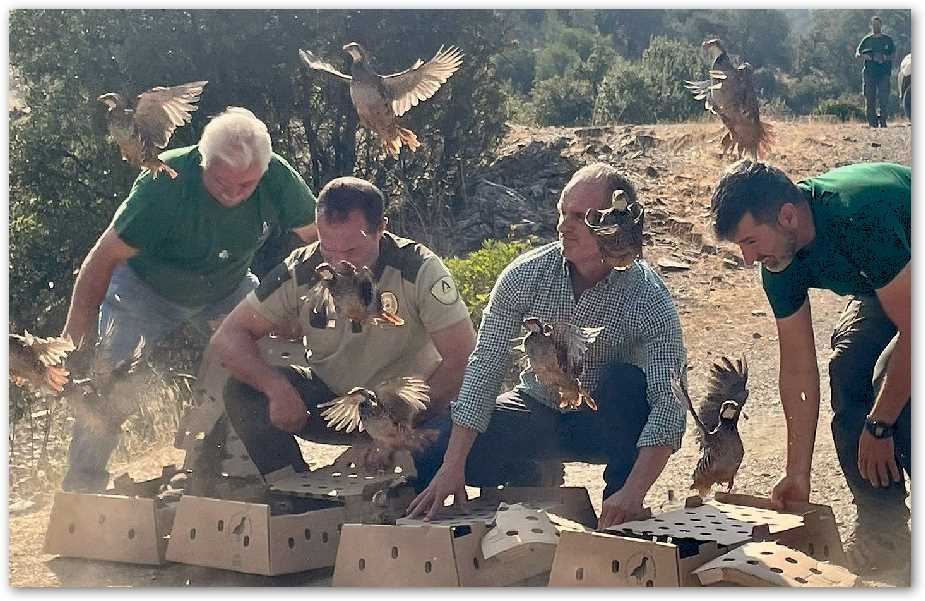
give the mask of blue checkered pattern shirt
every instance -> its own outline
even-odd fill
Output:
[[[487,429],[502,382],[511,360],[511,339],[521,335],[523,317],[536,316],[546,320],[566,320],[583,327],[606,327],[584,357],[584,385],[587,390],[594,392],[604,367],[616,361],[638,366],[646,375],[646,397],[651,408],[648,419],[637,442],[637,447],[666,445],[679,450],[686,423],[686,408],[675,399],[671,387],[671,378],[680,373],[686,382],[686,355],[678,314],[664,282],[645,262],[637,261],[626,271],[614,271],[583,293],[576,303],[569,275],[569,265],[562,255],[560,242],[555,242],[527,252],[508,265],[499,277],[484,311],[475,349],[469,359],[459,397],[450,405],[454,424],[483,432]],[[521,375],[521,384],[527,393],[543,404],[558,410],[558,395],[539,382],[529,367]]]

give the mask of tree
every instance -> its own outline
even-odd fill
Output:
[[[336,176],[354,174],[378,183],[390,197],[389,214],[395,228],[445,251],[452,240],[445,234],[453,209],[458,211],[471,175],[488,159],[503,130],[505,106],[490,59],[502,48],[507,18],[491,11],[153,10],[13,10],[10,15],[10,62],[23,77],[22,99],[31,111],[10,126],[10,203],[11,319],[49,332],[62,325],[75,270],[128,191],[137,171],[121,161],[116,145],[105,138],[103,108],[94,98],[107,90],[133,95],[151,87],[204,79],[209,81],[191,123],[175,131],[171,148],[195,143],[208,117],[233,104],[247,107],[267,123],[275,149],[292,162],[314,190]],[[398,160],[386,157],[377,142],[364,132],[357,134],[357,118],[346,86],[308,73],[298,58],[298,48],[307,47],[347,69],[341,45],[354,39],[369,48],[384,73],[405,69],[418,58],[429,59],[440,45],[459,45],[466,54],[462,67],[432,99],[414,108],[403,119],[423,143],[415,155],[404,151]]]

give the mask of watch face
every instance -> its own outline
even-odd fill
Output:
[[[875,420],[867,421],[866,428],[875,438],[886,438],[891,434],[892,426],[884,424]]]

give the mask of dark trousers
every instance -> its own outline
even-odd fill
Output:
[[[893,524],[905,527],[909,514],[904,502],[906,494],[904,482],[892,483],[888,488],[876,488],[862,478],[857,466],[859,439],[886,370],[891,353],[896,343],[896,327],[885,314],[876,295],[854,297],[848,304],[835,328],[831,342],[834,352],[829,364],[832,409],[834,413],[831,425],[835,445],[841,467],[856,504],[859,523],[878,527]],[[896,422],[897,428],[894,437],[897,464],[908,478],[911,474],[911,403],[907,403]]]
[[[891,78],[889,73],[881,75],[871,75],[865,70],[862,75],[862,92],[865,98],[867,120],[870,127],[886,127],[886,122],[891,83]]]
[[[489,487],[501,485],[526,486],[539,484],[541,476],[536,460],[553,459],[604,462],[605,498],[622,488],[639,454],[636,443],[648,418],[650,408],[646,400],[646,382],[644,373],[633,365],[618,363],[607,368],[596,391],[592,395],[600,408],[595,412],[583,406],[579,411],[563,413],[541,404],[518,388],[497,398],[496,405],[487,430],[476,438],[466,463],[466,481],[470,486]],[[442,462],[451,429],[450,421],[446,417],[439,439],[418,462],[419,480],[416,487],[423,489]]]
[[[317,408],[318,404],[333,400],[337,395],[308,368],[297,366],[279,368],[297,390],[310,414],[307,426],[295,435],[277,428],[270,422],[266,395],[235,378],[229,378],[224,391],[224,399],[227,416],[260,473],[265,475],[290,465],[297,473],[309,470],[294,436],[317,442],[343,445],[369,439],[367,434],[337,432],[327,427]],[[439,426],[436,420],[447,421],[443,416],[422,423],[421,428],[434,428]],[[411,453],[416,462],[421,453]],[[432,472],[427,477],[432,478]]]

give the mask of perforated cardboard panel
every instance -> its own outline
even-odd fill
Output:
[[[704,541],[713,541],[722,546],[734,546],[751,540],[766,538],[770,532],[779,532],[802,526],[804,520],[801,516],[779,513],[771,510],[718,503],[710,503],[695,507],[688,507],[670,512],[645,520],[626,522],[607,529],[607,531],[616,534],[624,533],[657,536],[670,536],[680,538],[692,538]]]
[[[501,562],[497,557],[486,559],[481,552],[481,541],[488,530],[482,522],[458,526],[432,525],[412,525],[400,526],[345,524],[335,566],[333,586],[379,586],[384,587],[427,586],[506,586],[518,583],[548,571],[552,562],[552,553],[539,550]]]
[[[355,468],[334,465],[321,468],[309,472],[297,473],[287,478],[277,480],[271,484],[271,491],[302,497],[343,500],[349,497],[359,496],[367,499],[377,491],[383,489],[400,477],[400,475],[389,473],[369,474]]]
[[[746,544],[707,563],[694,571],[703,585],[779,586],[800,587],[853,587],[860,583],[859,577],[842,567],[826,562],[820,562],[798,551],[773,542],[757,542]]]
[[[440,526],[399,526],[345,524],[341,533],[341,541],[338,548],[333,579],[333,586],[365,586],[388,587],[411,586],[459,586],[459,578],[453,546],[453,532],[451,528]]]
[[[166,543],[163,537],[170,532],[172,511],[158,507],[155,499],[113,495],[58,492],[55,496],[45,540],[44,553],[71,557],[155,565],[163,563]]]
[[[825,505],[803,502],[788,502],[784,508],[786,512],[802,516],[803,522],[801,527],[776,532],[772,531],[769,539],[802,552],[820,561],[829,561],[843,566],[847,566],[847,558],[844,552],[836,520],[831,507]],[[770,500],[766,498],[739,494],[716,493],[717,501],[732,504],[770,509]]]
[[[563,531],[554,557],[548,586],[621,587],[625,586],[642,587],[669,586],[676,587],[681,585],[677,549],[673,544],[624,538],[603,533]]]
[[[550,515],[550,519],[576,522],[591,528],[597,527],[597,518],[585,487],[510,487],[498,489],[483,489],[480,496],[469,501],[464,511],[455,506],[442,508],[435,519],[426,523],[422,518],[414,519],[405,517],[395,521],[397,525],[430,524],[438,524],[447,526],[470,525],[475,522],[486,524],[494,521],[500,503],[518,503],[530,509],[542,509]]]
[[[429,522],[421,518],[402,517],[396,520],[396,525],[414,526],[437,525],[448,527],[461,526],[469,526],[476,523],[483,525],[494,521],[498,506],[497,501],[480,498],[468,501],[465,511],[455,507],[445,507]]]
[[[520,504],[508,504],[502,502],[498,508],[495,519],[495,526],[489,530],[481,540],[482,556],[487,559],[495,557],[501,562],[513,561],[528,554],[549,555],[550,564],[557,544],[559,534],[544,510],[529,508]]]
[[[215,426],[224,413],[223,391],[230,374],[222,365],[215,353],[208,346],[201,362],[194,388],[197,404],[184,415],[175,438],[174,447],[187,451],[186,469],[193,469],[194,458],[201,452],[204,438]],[[267,336],[258,341],[258,350],[270,365],[278,366],[293,365],[307,365],[304,346],[300,342],[274,336]],[[224,450],[227,457],[222,461],[221,472],[231,476],[245,477],[259,474],[242,443],[226,419],[224,442]]]
[[[186,495],[181,498],[166,555],[170,561],[256,574],[275,575],[329,566],[333,564],[344,518],[343,507],[331,507],[298,514],[273,516],[268,505],[215,499]]]

